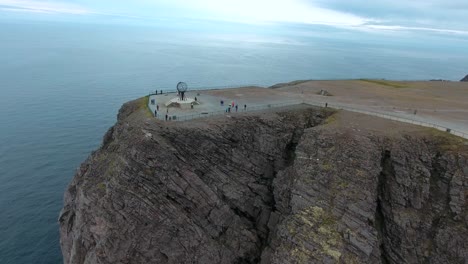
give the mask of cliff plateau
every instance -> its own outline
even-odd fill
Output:
[[[64,207],[59,218],[62,250],[65,263],[354,263],[468,263],[468,149],[464,140],[436,131],[358,114],[304,106],[279,111],[195,120],[187,122],[159,122],[146,115],[143,98],[126,104],[120,110],[117,123],[105,135],[102,146],[81,165],[65,194]]]

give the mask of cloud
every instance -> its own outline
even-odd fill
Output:
[[[173,2],[180,6],[194,10],[196,12],[203,12],[207,13],[214,18],[233,21],[254,22],[283,22],[312,24],[335,25],[343,25],[354,26],[370,22],[367,18],[344,12],[336,11],[308,4],[300,0],[290,0],[286,1],[282,0],[201,0],[195,2],[186,0],[176,0],[171,2]]]
[[[331,9],[342,12],[348,12],[356,15],[370,18],[381,22],[375,24],[381,24],[387,26],[400,25],[398,26],[412,28],[415,30],[424,30],[424,28],[437,29],[444,31],[448,30],[463,31],[468,27],[468,18],[466,14],[468,13],[468,1],[464,0],[383,0],[376,1],[359,0],[308,0],[307,2],[312,5],[317,5],[321,7]]]
[[[28,12],[40,13],[59,14],[72,14],[77,15],[90,14],[95,13],[88,9],[75,4],[71,4],[62,2],[42,1],[30,0],[0,0],[0,9],[5,11]]]
[[[401,26],[393,25],[366,25],[362,26],[363,29],[367,29],[381,31],[421,31],[439,33],[451,34],[462,35],[467,35],[468,37],[468,31],[461,30],[445,29],[438,28],[422,27]]]
[[[467,16],[468,10],[468,0],[381,0],[377,1],[361,0],[196,0],[131,0],[67,0],[71,2],[60,0],[0,0],[0,11],[31,12],[36,13],[81,15],[90,14],[99,15],[103,20],[110,18],[124,22],[153,23],[161,23],[166,20],[180,23],[189,23],[194,20],[237,22],[250,24],[281,23],[324,25],[346,29],[376,32],[396,32],[409,31],[430,32],[440,34],[467,34],[468,22]],[[170,21],[163,23],[171,25]]]
[[[186,16],[200,18],[247,23],[291,23],[325,25],[349,29],[379,32],[417,31],[450,34],[466,34],[465,28],[468,28],[468,21],[466,17],[468,10],[468,1],[464,0],[381,0],[377,1],[361,0],[199,0],[195,1],[189,0],[171,0],[171,5],[180,8]],[[140,0],[147,3],[153,3],[153,8],[166,4],[162,0],[155,0],[149,1]]]

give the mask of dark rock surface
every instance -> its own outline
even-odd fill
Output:
[[[286,83],[280,83],[273,85],[268,88],[272,89],[276,89],[285,87],[289,86],[293,86],[303,83],[309,82],[311,80],[296,80],[298,81],[294,81]]]
[[[65,204],[60,216],[61,245],[65,263],[349,263],[466,263],[468,259],[468,151],[421,134],[394,136],[330,125],[330,111],[305,107],[284,112],[177,123],[159,123],[145,117],[137,100],[126,104],[120,111],[117,124],[105,135],[102,147],[91,155],[81,166],[65,194]]]
[[[464,77],[461,81],[462,82],[468,82],[468,75]]]

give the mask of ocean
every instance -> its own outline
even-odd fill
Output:
[[[63,193],[79,165],[91,152],[99,147],[103,134],[115,123],[117,111],[124,102],[143,96],[157,89],[174,89],[177,82],[184,81],[191,87],[238,86],[248,84],[267,86],[282,82],[304,79],[382,78],[404,80],[418,80],[439,79],[457,80],[468,74],[468,36],[399,32],[364,32],[355,30],[330,28],[323,26],[280,25],[248,25],[199,23],[194,25],[176,24],[169,26],[118,25],[114,24],[103,25],[82,23],[15,21],[0,20],[0,263],[62,263],[62,258],[59,244],[58,217],[62,204]]]

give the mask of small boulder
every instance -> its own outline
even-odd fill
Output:
[[[328,92],[329,91],[323,90],[322,90],[316,94],[319,94],[317,95],[327,96],[331,96],[333,95]]]

